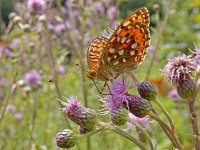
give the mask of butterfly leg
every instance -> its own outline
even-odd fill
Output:
[[[93,82],[98,92],[102,95],[111,95],[109,94],[104,94],[103,91],[105,88],[107,84],[108,86],[107,81],[105,82],[103,87],[100,91],[96,84],[94,80],[93,81]]]

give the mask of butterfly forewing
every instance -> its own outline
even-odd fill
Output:
[[[148,27],[149,29],[149,16],[148,12],[146,8],[141,8],[128,17],[115,31],[110,38],[105,46],[101,56],[101,64],[106,66],[106,68],[110,68],[111,69],[115,72],[121,72],[125,70],[126,69],[132,69],[136,68],[139,63],[143,60],[147,52],[147,48],[149,47],[150,43],[150,33]]]

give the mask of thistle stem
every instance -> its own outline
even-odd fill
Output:
[[[157,97],[155,101],[155,102],[161,109],[163,111],[169,122],[172,130],[173,132],[175,130],[174,123],[171,117],[167,111],[163,106],[158,97]]]
[[[179,150],[183,150],[182,145],[180,143],[179,139],[177,137],[176,132],[173,131],[175,130],[171,130],[169,126],[158,116],[152,112],[150,112],[149,115],[150,116],[154,119],[159,122],[159,124],[163,126],[168,132],[171,136],[174,141],[172,143],[174,144],[175,148],[178,148]]]
[[[142,144],[144,143],[142,143],[132,136],[128,134],[128,133],[117,127],[111,124],[110,124],[103,122],[98,121],[97,123],[97,127],[98,126],[104,130],[108,130],[116,133],[122,136],[136,144],[141,150],[147,150],[147,148]]]
[[[188,103],[190,115],[191,122],[192,126],[192,130],[195,142],[195,149],[198,150],[200,149],[200,138],[198,126],[197,121],[197,115],[196,113],[194,103],[195,105],[195,98],[193,97],[188,99]]]
[[[156,149],[153,147],[155,147],[152,141],[150,136],[149,135],[144,129],[143,127],[136,122],[130,119],[127,120],[127,121],[133,124],[134,126],[135,124],[135,127],[139,129],[140,131],[141,129],[141,131],[146,137],[149,143],[151,150],[152,150]]]

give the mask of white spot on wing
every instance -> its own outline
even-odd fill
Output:
[[[123,49],[119,51],[118,54],[122,56],[124,52],[124,49]]]
[[[109,57],[107,57],[107,61],[110,62],[111,58]]]
[[[134,49],[137,47],[137,43],[133,43],[135,44],[132,44],[131,48]]]
[[[127,38],[126,37],[122,37],[121,42],[122,43],[124,43],[125,42]]]
[[[130,54],[131,56],[135,55],[135,51],[131,51]]]
[[[128,39],[127,38],[126,43],[128,43],[132,40]]]
[[[114,53],[115,49],[114,48],[110,48],[109,51],[110,53]]]
[[[115,37],[117,38],[117,42],[119,42],[121,38],[119,36]]]
[[[114,59],[118,58],[117,57],[117,55],[114,55]]]
[[[117,61],[112,64],[115,65],[119,64],[119,61]]]
[[[126,62],[126,60],[127,59],[123,58],[123,62]]]

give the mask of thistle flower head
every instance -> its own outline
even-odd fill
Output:
[[[28,0],[27,4],[27,8],[32,12],[35,12],[40,14],[40,13],[44,12],[44,11],[46,8],[46,2],[43,0]]]
[[[136,122],[143,127],[146,131],[150,130],[150,120],[149,116],[146,116],[142,118],[140,118],[136,116],[131,113],[128,114],[128,115],[130,119]]]
[[[73,131],[68,129],[66,129],[58,133],[55,140],[56,140],[57,146],[61,147],[62,148],[70,148],[74,146],[76,144],[77,138]]]
[[[191,73],[194,71],[195,71],[196,67],[195,63],[193,62],[191,58],[184,54],[181,55],[173,59],[169,60],[167,64],[162,71],[162,72],[167,80],[173,85],[178,86],[180,81],[183,80],[185,80],[189,75]]]
[[[114,111],[122,106],[122,102],[126,100],[127,91],[128,87],[128,80],[125,79],[124,81],[120,79],[116,79],[118,80],[115,80],[110,88],[111,92],[111,95],[108,95],[106,98],[107,106],[110,112]]]
[[[107,14],[107,16],[110,21],[112,21],[117,17],[119,16],[119,11],[117,7],[113,6],[112,6],[108,9]]]
[[[89,130],[93,130],[95,126],[96,120],[97,115],[95,111],[89,108],[88,108],[81,106],[76,97],[71,97],[68,101],[68,103],[65,103],[61,102],[62,105],[66,107],[64,109],[63,107],[63,111],[68,117],[68,118],[78,125],[84,128]]]
[[[26,85],[30,87],[34,88],[38,87],[41,83],[41,78],[40,73],[35,70],[33,70],[25,74],[24,78],[25,82]]]

